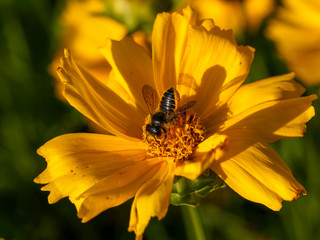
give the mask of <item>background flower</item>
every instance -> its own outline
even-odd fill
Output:
[[[259,1],[251,0],[243,0],[245,1],[233,0],[189,0],[184,2],[188,3],[193,8],[199,13],[199,19],[203,19],[207,18],[214,19],[215,23],[223,29],[233,29],[234,33],[238,37],[243,37],[244,31],[248,30],[251,31],[256,32],[259,28],[263,20],[269,15],[270,15],[274,8],[274,0],[263,0]]]
[[[101,54],[99,49],[105,44],[106,39],[111,38],[109,39],[119,40],[126,36],[128,32],[127,26],[114,19],[107,16],[108,4],[102,0],[68,0],[59,20],[59,25],[62,30],[61,35],[61,42],[58,44],[60,49],[56,53],[55,57],[49,68],[50,73],[55,79],[56,94],[59,98],[64,99],[61,95],[62,89],[56,70],[57,67],[60,63],[60,58],[63,53],[63,48],[69,48],[73,53],[74,57],[80,65],[86,69],[92,75],[99,79],[105,80],[111,67]],[[142,31],[138,31],[132,34],[136,42],[147,48],[147,36]],[[124,3],[122,6],[128,9]],[[112,1],[107,1],[110,5]]]
[[[298,78],[306,84],[311,85],[315,85],[320,83],[320,72],[319,68],[320,62],[320,3],[316,0],[283,0],[283,6],[277,8],[277,13],[273,19],[269,23],[266,33],[267,37],[275,42],[280,59],[281,58],[287,62],[289,69],[296,72]]]
[[[81,65],[94,76],[100,79],[105,79],[110,67],[98,50],[103,46],[107,38],[110,38],[119,40],[127,34],[127,30],[124,25],[104,15],[106,7],[103,0],[87,0],[83,1],[75,0],[68,0],[59,22],[61,24],[62,32],[62,40],[59,45],[60,49],[56,54],[56,56],[50,66],[50,73],[56,78],[56,92],[58,96],[63,99],[61,95],[62,87],[56,73],[56,69],[60,62],[60,58],[63,53],[63,49],[67,47],[72,50],[74,56]]]
[[[128,32],[126,26],[106,15],[107,7],[105,1],[101,0],[68,0],[64,10],[60,17],[58,25],[62,29],[58,52],[56,52],[53,60],[49,67],[49,72],[54,78],[55,93],[59,99],[66,101],[62,94],[62,84],[56,72],[56,68],[60,63],[60,59],[63,54],[63,48],[69,48],[73,53],[73,55],[79,64],[95,77],[104,81],[106,81],[111,67],[100,52],[100,48],[105,44],[107,38],[119,40],[126,36]],[[134,40],[143,46],[148,49],[147,37],[145,33],[141,31],[138,31],[132,34]],[[88,126],[96,132],[105,132],[105,131],[88,119]]]

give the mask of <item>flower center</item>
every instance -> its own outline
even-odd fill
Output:
[[[152,157],[173,157],[175,161],[179,161],[181,162],[188,158],[194,151],[198,144],[204,140],[205,134],[205,130],[204,126],[200,123],[200,117],[191,110],[187,110],[184,114],[177,115],[173,118],[172,123],[162,124],[158,129],[160,137],[150,131],[151,130],[147,131],[146,128],[150,127],[151,117],[150,113],[145,120],[145,124],[142,128],[143,130],[143,140],[147,145],[148,155]]]

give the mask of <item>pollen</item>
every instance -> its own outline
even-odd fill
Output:
[[[175,161],[183,162],[185,160],[194,152],[198,144],[204,140],[205,136],[205,129],[200,120],[200,117],[191,110],[189,110],[184,113],[175,117],[172,123],[163,126],[167,132],[166,137],[163,131],[160,137],[153,136],[146,131],[146,125],[150,123],[151,115],[148,115],[145,120],[145,125],[142,127],[143,131],[143,140],[147,146],[148,155],[152,157],[173,157]]]

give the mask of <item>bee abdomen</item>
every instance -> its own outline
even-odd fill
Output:
[[[160,106],[160,110],[164,112],[169,114],[170,113],[174,113],[175,111],[176,105],[176,101],[175,92],[174,88],[169,88],[164,94],[161,100]]]

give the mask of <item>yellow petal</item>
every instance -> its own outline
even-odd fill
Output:
[[[275,1],[273,0],[262,0],[258,1],[254,0],[247,0],[243,1],[243,9],[247,19],[247,23],[251,31],[257,31],[259,28],[262,22],[267,16],[271,14],[274,9]]]
[[[320,73],[319,69],[320,61],[320,54],[319,35],[320,29],[319,25],[320,17],[320,7],[319,1],[315,0],[307,1],[299,1],[285,0],[283,3],[283,7],[279,7],[276,15],[269,23],[269,25],[266,30],[267,37],[274,41],[278,50],[280,57],[286,61],[289,68],[296,73],[298,78],[305,83],[311,85],[319,84],[320,80]]]
[[[283,100],[298,97],[306,90],[299,84],[293,80],[295,75],[294,73],[290,73],[283,75],[277,76],[258,81],[248,84],[242,85],[226,104],[219,109],[217,113],[207,118],[202,120],[206,126],[213,126],[249,109],[257,105],[272,101],[279,100]]]
[[[197,149],[193,155],[187,160],[182,163],[178,163],[175,171],[175,175],[182,176],[192,180],[196,179],[200,175],[211,165],[214,160],[218,159],[221,155],[228,142],[228,136],[219,134],[214,134],[199,144]]]
[[[231,30],[226,31],[214,26],[209,32],[204,26],[189,26],[187,45],[184,56],[182,60],[180,73],[177,85],[177,89],[180,93],[181,101],[189,101],[183,98],[197,99],[197,103],[193,109],[199,114],[202,119],[212,114],[229,99],[240,86],[247,77],[253,59],[254,51],[251,47],[238,46],[234,39]]]
[[[125,27],[121,24],[112,19],[102,14],[106,11],[105,3],[102,1],[68,1],[65,11],[62,15],[61,22],[63,25],[65,46],[71,48],[74,53],[76,58],[80,58],[85,65],[104,60],[100,53],[99,55],[98,47],[102,46],[107,38],[120,39],[125,36],[127,31]]]
[[[313,100],[317,99],[317,95],[312,95],[310,96],[277,101],[271,101],[253,107],[229,119],[222,124],[220,130],[245,128],[257,130],[267,142],[272,142],[283,138],[294,137],[303,137],[306,131],[306,124],[315,114],[314,108],[311,104]],[[213,131],[211,129],[207,131]]]
[[[283,200],[290,201],[299,197],[301,193],[306,194],[305,190],[292,175],[291,171],[274,150],[269,146],[259,140],[259,134],[252,130],[246,129],[224,132],[229,138],[229,142],[225,151],[221,159],[213,162],[211,169],[219,175],[222,180],[241,196],[251,201],[263,204],[269,208],[276,211],[281,209]]]
[[[267,102],[277,100],[283,100],[298,97],[302,95],[306,91],[298,82],[294,81],[295,73],[290,73],[288,74],[272,77],[241,86],[239,90],[235,93],[227,104],[230,111],[233,115],[240,113],[256,105]]]
[[[226,0],[190,0],[188,1],[192,8],[196,10],[199,14],[199,19],[208,19],[206,18],[214,19],[215,23],[220,27],[224,29],[232,29],[236,36],[240,36],[244,34],[244,30],[248,29],[255,31],[260,27],[261,23],[272,11],[274,7],[274,0],[262,0],[258,1],[254,0],[243,0],[245,1],[234,0],[230,1]]]
[[[104,44],[106,39],[110,38],[118,40],[125,36],[127,32],[126,28],[121,24],[112,19],[105,16],[104,12],[106,11],[105,3],[102,1],[81,1],[74,0],[66,2],[66,6],[59,20],[62,29],[62,42],[60,43],[61,49],[56,54],[54,59],[49,68],[51,74],[56,80],[55,84],[57,96],[61,99],[65,100],[61,93],[62,85],[56,73],[56,69],[59,64],[59,60],[63,52],[63,47],[70,48],[78,64],[82,66],[91,74],[95,77],[102,80],[106,80],[107,75],[110,70],[110,66],[98,49],[100,47]]]
[[[171,14],[165,13],[158,14],[154,24],[152,35],[152,46],[154,77],[158,94],[162,95],[166,89],[176,86],[176,81],[178,77],[181,61],[186,45],[188,26],[192,18],[192,12],[190,8],[185,8],[182,15],[176,12]]]
[[[68,102],[84,115],[101,127],[110,132],[116,135],[127,138],[132,140],[141,138],[141,127],[144,122],[144,118],[143,111],[139,111],[136,106],[134,106],[125,102],[114,92],[109,89],[104,82],[97,80],[74,62],[69,51],[65,50],[65,57],[61,59],[62,63],[62,68],[58,68],[58,74],[64,85],[64,89],[63,93]]]
[[[245,19],[240,1],[232,1],[210,0],[189,0],[191,7],[195,9],[199,14],[199,19],[205,19],[209,18],[214,20],[217,26],[219,26],[223,29],[233,29],[236,35],[241,34],[246,24]]]
[[[158,169],[157,173],[142,186],[137,193],[133,202],[131,210],[130,221],[128,230],[136,232],[136,239],[141,239],[144,231],[151,217],[157,217],[160,221],[166,214],[168,209],[170,197],[174,175],[174,166],[173,159],[168,158],[168,159],[162,161],[162,163],[158,165]]]
[[[146,182],[153,178],[155,174],[159,171],[159,166],[162,161],[158,158],[153,158],[142,161],[133,161],[128,165],[116,170],[112,173],[104,178],[80,195],[76,200],[82,201],[78,211],[78,217],[82,218],[82,222],[86,222],[105,210],[119,205],[131,198],[135,195],[141,186]],[[137,158],[133,155],[129,157]]]
[[[136,177],[144,176],[144,168],[147,173],[148,167],[147,156],[142,143],[128,141],[115,136],[97,134],[79,133],[77,134],[68,134],[57,137],[51,140],[38,149],[38,154],[46,158],[47,164],[46,170],[39,175],[34,181],[41,184],[47,184],[41,190],[50,191],[48,199],[50,203],[54,203],[64,197],[69,197],[70,201],[74,203],[79,211],[79,209],[84,199],[81,195],[89,189],[105,179],[113,177],[110,181],[114,184],[120,184],[116,181],[125,181],[129,173],[130,177],[126,180],[132,179],[131,173],[135,173]],[[132,196],[132,189],[136,186],[134,184],[127,187],[131,192],[124,196],[126,199],[119,198],[118,205]],[[100,212],[104,210],[100,208]],[[117,205],[117,202],[112,203]],[[81,216],[85,217],[83,213]]]
[[[142,95],[142,89],[145,84],[151,85],[155,88],[153,77],[152,63],[151,58],[143,47],[137,44],[130,36],[119,41],[108,40],[106,43],[104,48],[101,48],[101,52],[105,57],[111,66],[113,71],[112,72],[113,76],[109,78],[108,85],[112,90],[120,95],[129,104],[131,100],[138,109],[143,111],[139,114],[147,115],[148,111]]]

